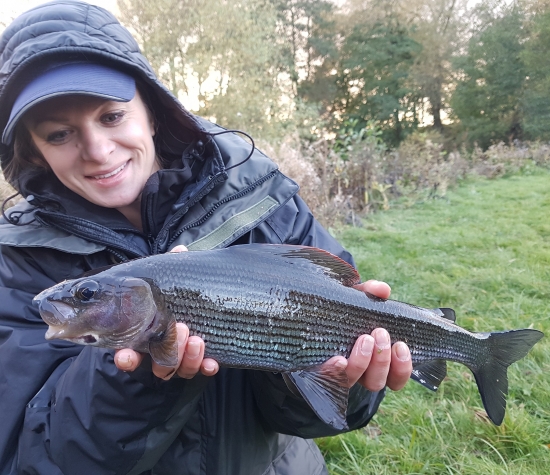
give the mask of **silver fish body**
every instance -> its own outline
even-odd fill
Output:
[[[43,318],[50,326],[48,337],[64,338],[80,343],[117,348],[130,347],[150,353],[157,362],[168,365],[174,364],[173,341],[166,343],[175,321],[186,322],[192,334],[200,336],[205,342],[205,355],[226,366],[282,372],[289,387],[303,395],[320,417],[337,428],[345,428],[346,383],[341,375],[325,374],[321,364],[334,355],[348,356],[358,337],[378,327],[386,328],[394,341],[405,341],[410,348],[414,367],[413,378],[435,391],[447,373],[445,360],[465,364],[474,373],[489,417],[498,425],[502,422],[506,405],[507,383],[506,369],[511,363],[524,356],[543,334],[535,330],[520,330],[490,333],[472,333],[454,324],[454,312],[449,309],[426,309],[400,302],[369,296],[353,288],[360,280],[356,271],[345,262],[324,251],[300,246],[270,245],[246,245],[220,250],[158,255],[119,265],[98,274],[59,284],[35,297]],[[328,380],[338,380],[339,389],[325,388],[328,409],[311,402],[311,384],[324,387]]]

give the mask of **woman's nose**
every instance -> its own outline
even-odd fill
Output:
[[[83,160],[94,161],[100,163],[107,163],[111,154],[117,145],[111,140],[109,132],[103,129],[91,126],[83,128],[80,132],[80,138],[79,145],[81,148],[81,155]]]

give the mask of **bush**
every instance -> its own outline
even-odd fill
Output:
[[[4,203],[5,200],[16,193],[14,189],[6,182],[1,172],[0,174],[0,204]],[[15,197],[6,203],[4,209],[7,209],[15,204],[20,197]]]
[[[540,167],[550,167],[550,145],[537,142],[492,145],[486,152],[476,147],[472,152],[454,150],[446,151],[444,137],[435,131],[417,131],[406,138],[396,150],[387,150],[380,141],[378,132],[369,126],[361,132],[345,131],[333,137],[310,142],[301,141],[295,137],[287,139],[277,146],[267,144],[263,147],[270,156],[279,163],[281,170],[301,185],[300,193],[321,223],[328,228],[343,223],[361,226],[361,218],[372,212],[387,210],[396,199],[405,197],[414,202],[423,199],[443,197],[449,187],[471,174],[492,178]]]

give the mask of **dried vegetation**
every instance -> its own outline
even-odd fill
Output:
[[[497,144],[484,151],[477,147],[473,151],[462,150],[446,151],[443,136],[432,132],[424,133],[416,132],[403,141],[397,149],[387,150],[373,137],[362,137],[343,146],[338,145],[337,139],[302,144],[296,139],[287,139],[277,147],[263,146],[264,150],[277,161],[282,171],[299,183],[301,187],[300,193],[320,221],[327,227],[343,224],[360,225],[362,217],[369,213],[388,209],[398,203],[408,204],[432,198],[444,197],[448,188],[470,175],[477,175],[491,179],[515,173],[530,173],[538,167],[550,168],[550,145],[536,142],[532,143]]]

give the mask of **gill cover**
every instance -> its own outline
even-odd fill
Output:
[[[121,342],[128,343],[129,348],[131,344],[141,340],[140,336],[151,324],[154,320],[157,311],[157,307],[149,283],[142,279],[131,277],[125,277],[116,288],[116,296],[120,306],[120,325],[118,331],[115,336],[120,338]]]

